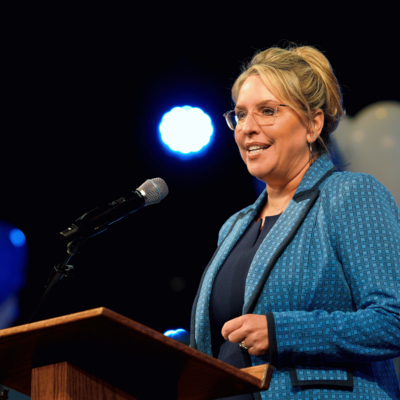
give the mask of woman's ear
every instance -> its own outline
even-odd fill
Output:
[[[319,136],[323,128],[324,124],[324,115],[323,111],[320,109],[314,113],[314,117],[311,125],[310,126],[309,132],[307,136],[308,142],[314,142]]]

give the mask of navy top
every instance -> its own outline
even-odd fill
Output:
[[[227,257],[217,273],[213,286],[210,301],[211,342],[213,355],[222,361],[239,368],[245,367],[239,345],[225,340],[221,334],[221,330],[225,322],[242,315],[244,302],[245,285],[248,272],[252,261],[260,245],[279,217],[280,215],[265,217],[265,224],[260,232],[262,220],[258,222],[254,219]],[[252,394],[245,395],[237,396],[226,398],[224,400],[232,399],[237,400],[255,400]]]

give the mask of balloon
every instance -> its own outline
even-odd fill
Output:
[[[367,173],[372,175],[388,188],[394,197],[400,207],[400,103],[391,101],[385,101],[373,104],[363,109],[354,117],[346,116],[340,123],[337,130],[333,134],[334,145],[342,161],[347,165],[344,169],[350,171]]]

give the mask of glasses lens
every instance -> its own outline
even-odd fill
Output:
[[[228,125],[231,130],[235,130],[237,123],[237,121],[236,116],[234,111],[231,111],[225,114],[226,121]]]
[[[256,121],[259,125],[273,125],[274,123],[277,109],[276,105],[269,104],[267,105],[263,105],[259,107],[253,111],[253,115]]]

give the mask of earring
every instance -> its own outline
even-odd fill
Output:
[[[313,153],[312,142],[310,141],[309,145],[310,157],[310,161],[313,160]],[[315,136],[313,136],[313,139],[315,139]]]

